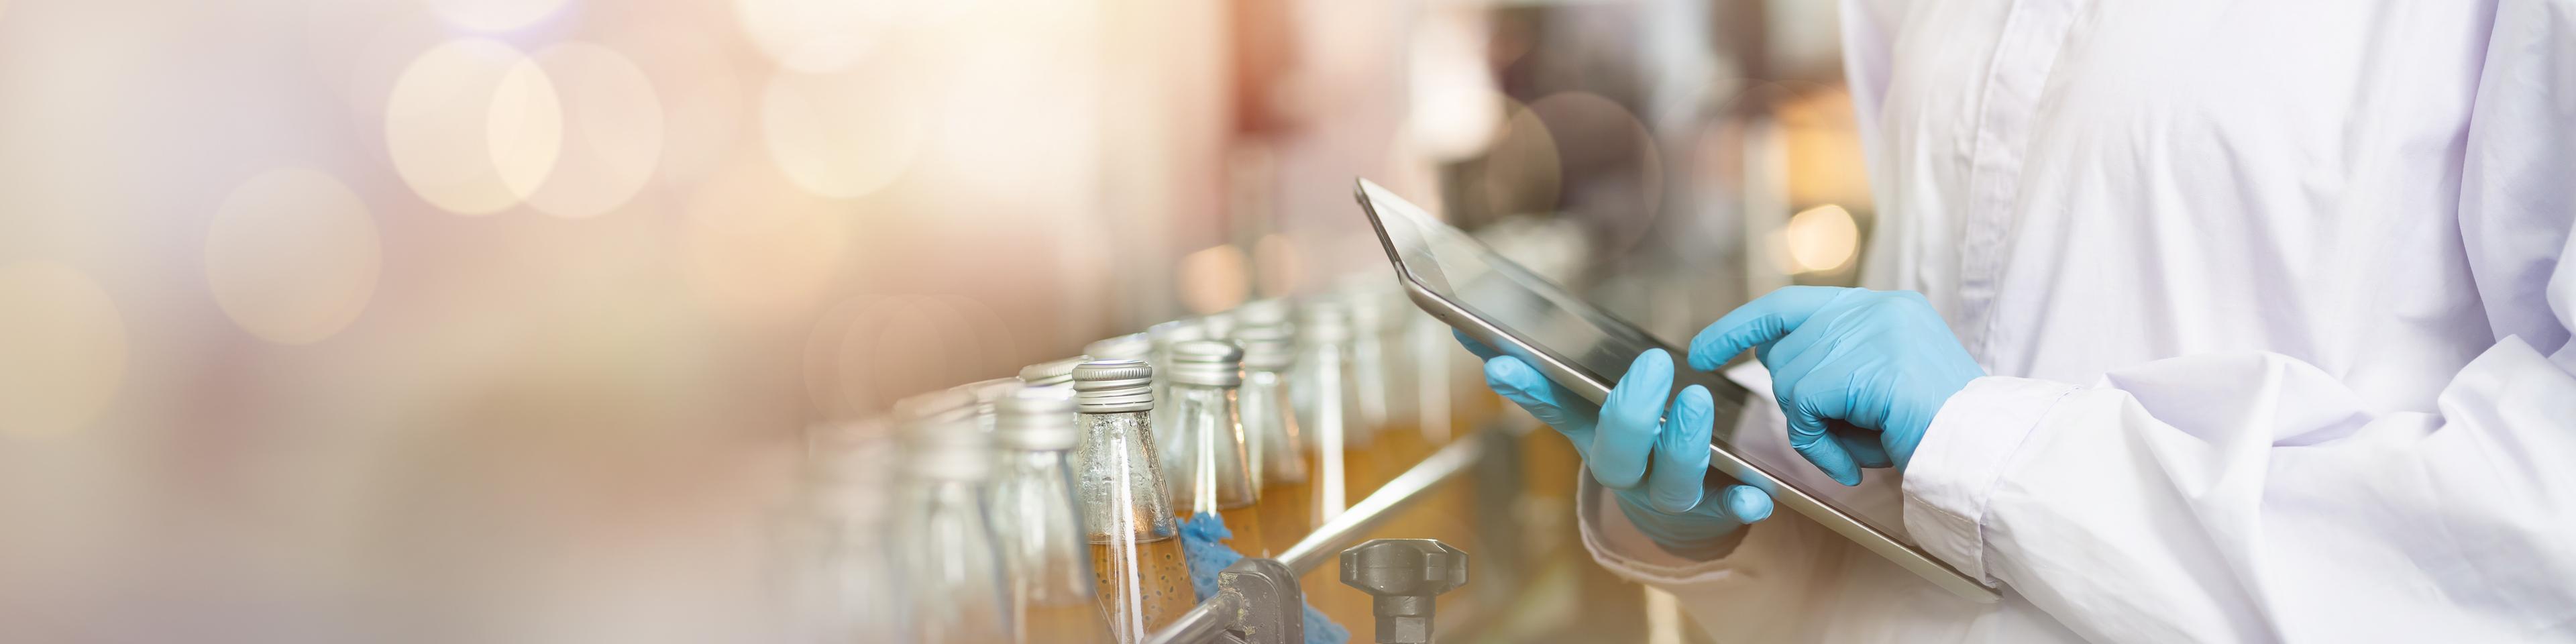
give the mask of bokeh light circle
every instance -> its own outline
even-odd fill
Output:
[[[568,0],[426,0],[431,11],[450,24],[471,30],[492,32],[512,30],[528,26],[553,14],[567,4]]]
[[[215,301],[236,324],[259,338],[282,344],[308,344],[327,338],[349,325],[365,309],[377,285],[381,263],[381,244],[377,227],[361,199],[337,179],[315,170],[289,167],[259,175],[234,190],[216,210],[209,230],[205,258],[208,282]]]
[[[563,114],[560,149],[550,173],[504,173],[505,180],[541,176],[544,182],[525,194],[527,204],[540,211],[563,217],[586,217],[615,209],[627,202],[654,176],[662,151],[665,131],[663,113],[657,92],[645,73],[619,52],[591,43],[567,42],[539,51],[532,60],[553,83]]]
[[[1583,210],[1602,227],[1609,248],[1626,249],[1642,240],[1659,216],[1664,194],[1663,159],[1656,137],[1631,111],[1613,99],[1592,92],[1570,91],[1547,95],[1529,103],[1527,111],[1543,119],[1555,145],[1560,176],[1587,178],[1583,195],[1566,195],[1562,207]]]
[[[461,214],[488,214],[511,207],[543,181],[556,162],[562,139],[562,107],[549,77],[528,57],[502,42],[480,39],[459,39],[433,47],[413,60],[394,85],[385,106],[387,149],[401,178],[420,196],[439,208]]]
[[[917,88],[905,82],[899,72],[891,70],[818,75],[784,72],[773,76],[762,96],[761,117],[765,146],[778,168],[797,185],[816,194],[835,198],[855,198],[875,192],[899,177],[921,148],[929,116]]]
[[[123,382],[129,343],[122,315],[113,299],[91,279],[74,269],[53,262],[34,260],[0,265],[0,322],[0,434],[43,435],[82,429],[98,418]]]
[[[906,3],[871,0],[735,0],[735,13],[750,40],[773,61],[788,69],[816,73],[840,70],[859,60],[897,27]]]
[[[1792,216],[1784,229],[1789,255],[1796,272],[1832,271],[1847,265],[1857,252],[1859,233],[1857,223],[1851,214],[1841,206],[1829,204],[1802,211]]]

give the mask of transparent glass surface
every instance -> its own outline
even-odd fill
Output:
[[[1284,373],[1274,370],[1246,369],[1244,382],[1238,390],[1237,403],[1257,479],[1264,485],[1305,482],[1309,479],[1303,458],[1304,447],[1300,442],[1298,425],[1288,405],[1288,379]]]
[[[1176,426],[1166,434],[1171,440],[1172,452],[1178,455],[1170,480],[1176,484],[1175,500],[1185,516],[1248,507],[1256,502],[1258,486],[1244,438],[1237,407],[1237,389],[1229,387],[1176,384],[1172,387],[1171,414]]]
[[[1096,597],[1097,579],[1091,569],[1088,532],[1084,529],[1068,452],[1004,450],[999,456],[992,488],[994,527],[1006,566],[1012,622],[1019,625],[1019,642],[1091,643],[1108,641],[1107,620]]]
[[[1195,597],[1182,553],[1169,495],[1155,457],[1150,417],[1143,412],[1082,414],[1083,444],[1079,451],[1077,482],[1093,557],[1093,568],[1114,639],[1123,643],[1141,642],[1194,605]]]
[[[1345,352],[1340,344],[1309,343],[1301,347],[1289,380],[1295,421],[1312,465],[1307,469],[1312,480],[1308,489],[1309,521],[1318,524],[1337,515],[1356,499],[1351,483],[1354,468],[1350,456],[1365,452],[1369,437],[1352,401],[1351,388],[1345,369]]]
[[[1418,419],[1417,384],[1409,367],[1410,361],[1399,353],[1403,346],[1399,336],[1402,326],[1373,320],[1356,326],[1350,348],[1350,376],[1357,409],[1363,424],[1375,433],[1397,428],[1410,429]],[[1387,311],[1385,315],[1398,315],[1407,311]]]
[[[1316,515],[1306,457],[1307,452],[1299,436],[1299,429],[1288,404],[1288,378],[1279,370],[1247,369],[1237,399],[1249,453],[1261,489],[1258,515],[1263,542],[1273,553],[1283,552],[1311,532]]]
[[[903,573],[903,587],[907,593],[905,629],[918,644],[1007,642],[1015,631],[1006,610],[1010,600],[1004,584],[1004,564],[987,511],[980,481],[924,479],[910,481],[899,504],[897,563]]]
[[[1309,449],[1317,449],[1329,438],[1338,448],[1363,447],[1369,443],[1368,426],[1357,403],[1357,385],[1350,376],[1349,348],[1342,343],[1301,342],[1295,364],[1290,373],[1290,392],[1296,419],[1304,433]]]

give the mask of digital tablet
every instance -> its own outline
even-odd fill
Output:
[[[1356,198],[1384,245],[1411,300],[1434,317],[1497,350],[1526,361],[1559,384],[1598,405],[1636,357],[1651,348],[1664,348],[1680,363],[1687,352],[1605,312],[1505,258],[1378,185],[1363,179],[1357,182]],[[1715,404],[1710,467],[1771,494],[1777,506],[1793,510],[1956,595],[1985,604],[1998,600],[1996,592],[1916,547],[1901,529],[1901,515],[1882,511],[1878,516],[1834,501],[1835,492],[1810,487],[1839,485],[1806,483],[1795,472],[1813,471],[1815,467],[1792,454],[1785,457],[1735,449],[1736,431],[1786,431],[1782,428],[1732,428],[1752,393],[1721,376],[1684,367],[1675,369],[1674,392],[1695,383],[1711,391]]]

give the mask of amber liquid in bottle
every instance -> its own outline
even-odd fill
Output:
[[[1218,514],[1234,536],[1222,542],[1237,552],[1247,557],[1261,557],[1277,554],[1270,547],[1263,531],[1258,505],[1247,505],[1243,507],[1219,510]]]
[[[1106,605],[1106,612],[1113,631],[1121,635],[1121,641],[1130,641],[1127,636],[1139,634],[1148,635],[1167,626],[1195,605],[1196,601],[1180,539],[1166,537],[1136,543],[1131,560],[1117,544],[1095,543],[1091,546],[1094,568],[1100,580],[1099,596]]]
[[[1264,543],[1274,555],[1282,553],[1311,533],[1315,523],[1310,479],[1306,481],[1275,483],[1264,488],[1262,502],[1255,507]]]

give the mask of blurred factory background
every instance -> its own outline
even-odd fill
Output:
[[[1746,297],[1781,284],[1852,282],[1873,215],[1837,51],[1836,3],[1794,0],[1472,1],[1463,0],[0,0],[0,641],[755,642],[764,523],[788,488],[802,427],[881,412],[897,399],[1078,353],[1085,342],[1188,315],[1385,276],[1384,259],[1350,197],[1354,176],[1380,181],[1468,228],[1541,240],[1580,264],[1576,287],[1669,337],[1682,337]],[[1633,585],[1557,609],[1632,631],[1658,622]]]

